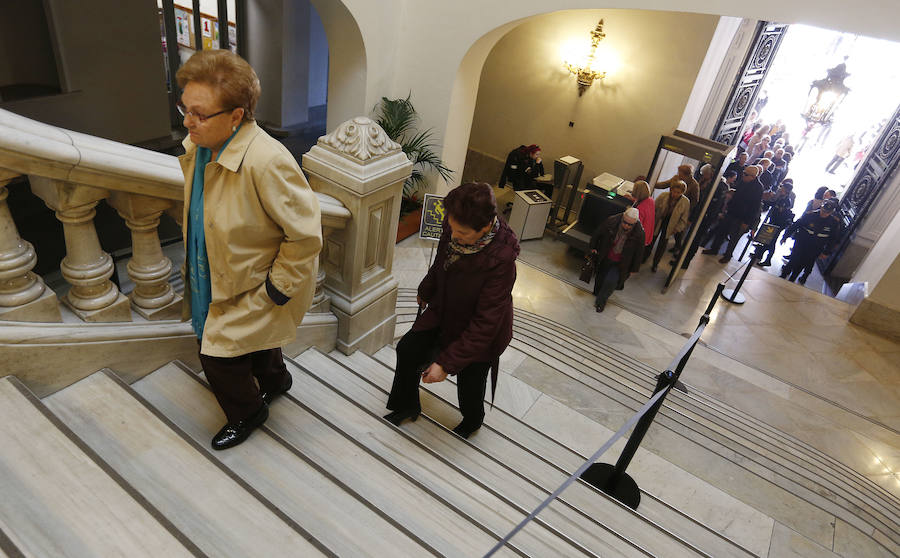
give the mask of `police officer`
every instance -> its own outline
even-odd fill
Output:
[[[788,262],[783,266],[780,276],[793,282],[803,270],[803,273],[799,278],[799,284],[805,284],[816,258],[828,256],[837,240],[840,232],[841,222],[836,213],[839,204],[836,199],[830,199],[825,201],[819,210],[805,214],[787,228],[781,241],[782,245],[790,235],[795,235],[795,242]]]

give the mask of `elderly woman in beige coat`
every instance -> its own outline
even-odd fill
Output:
[[[668,244],[668,239],[683,231],[687,226],[690,209],[690,200],[684,195],[686,188],[685,183],[680,180],[673,180],[668,191],[664,192],[655,200],[655,223],[654,230],[656,234],[657,243],[653,258],[651,271],[655,272]]]
[[[183,141],[186,152],[180,159],[185,178],[184,231],[186,259],[185,307],[200,342],[200,361],[214,393],[226,417],[226,425],[212,438],[213,449],[223,449],[242,443],[268,416],[268,405],[273,398],[289,389],[292,382],[283,360],[281,346],[295,339],[296,329],[312,300],[317,272],[317,257],[322,246],[319,204],[294,158],[283,146],[260,129],[252,118],[260,91],[258,77],[246,61],[226,50],[196,52],[175,75],[183,92],[178,106],[190,135]]]

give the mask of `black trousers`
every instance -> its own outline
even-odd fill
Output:
[[[397,348],[397,364],[393,383],[387,404],[388,409],[394,411],[404,410],[421,411],[418,387],[422,372],[431,364],[439,351],[439,329],[421,331],[409,331],[399,342]],[[473,427],[482,424],[484,417],[484,399],[490,363],[479,362],[468,365],[457,374],[457,390],[460,410],[464,421]]]
[[[797,239],[788,260],[782,268],[781,276],[792,281],[796,280],[802,271],[804,283],[811,272],[817,258],[821,253],[821,249],[817,243]]]
[[[727,236],[728,244],[725,255],[729,257],[733,257],[733,253],[738,242],[745,229],[745,225],[738,219],[732,216],[726,214],[717,230],[710,249],[718,252]]]
[[[217,400],[224,412],[228,423],[235,423],[251,416],[259,410],[263,403],[261,392],[277,391],[285,386],[289,380],[290,375],[284,363],[281,348],[275,348],[255,352],[235,357],[214,357],[200,354],[201,365]]]

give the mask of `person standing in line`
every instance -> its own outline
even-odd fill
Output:
[[[639,217],[639,211],[631,206],[623,212],[609,217],[596,229],[590,241],[591,254],[596,260],[594,293],[595,297],[595,311],[602,312],[605,308],[606,302],[615,290],[624,289],[624,285],[630,274],[638,271],[641,263],[641,256],[644,248],[645,236]]]
[[[758,166],[748,166],[744,172],[742,181],[738,183],[732,196],[728,202],[726,211],[722,221],[717,231],[711,247],[701,253],[708,255],[717,255],[727,236],[729,241],[725,254],[720,258],[719,263],[728,263],[733,256],[734,250],[740,237],[753,223],[758,222],[762,202],[763,186],[757,178],[762,169]]]
[[[825,201],[819,210],[805,214],[787,228],[780,244],[784,244],[788,237],[794,236],[795,240],[788,262],[782,267],[780,277],[785,278],[792,282],[799,278],[798,282],[802,285],[806,282],[817,258],[827,258],[830,254],[838,240],[841,228],[841,221],[836,214],[838,203],[834,198]]]
[[[185,319],[190,319],[200,344],[199,355],[206,377],[227,421],[211,441],[212,449],[221,450],[241,443],[268,418],[268,404],[291,387],[292,380],[283,360],[281,347],[295,338],[296,329],[311,303],[316,283],[318,256],[322,245],[320,207],[294,157],[284,146],[260,129],[253,117],[261,86],[255,72],[245,60],[227,50],[205,50],[195,53],[176,73],[177,84],[183,91],[177,105],[190,135],[184,140],[185,154],[179,158],[185,178],[183,235],[186,251]]]
[[[701,245],[705,244],[717,222],[723,217],[723,212],[728,192],[737,179],[737,174],[733,171],[726,171],[718,184],[698,229],[682,264],[682,269],[687,269],[692,259]],[[707,193],[701,192],[701,201],[696,212],[692,211],[690,219],[695,220],[699,218],[699,210],[702,206],[702,201]]]
[[[422,311],[407,334],[398,342],[395,375],[387,404],[388,414],[383,418],[396,426],[407,420],[416,420],[421,411],[418,382],[431,383],[444,381],[448,375],[456,375],[459,404],[462,420],[452,431],[465,439],[481,427],[485,415],[483,403],[488,372],[492,374],[492,395],[496,386],[500,357],[512,338],[513,307],[511,294],[516,278],[516,259],[519,253],[519,241],[504,220],[497,218],[496,202],[491,186],[485,183],[466,183],[450,191],[444,200],[446,218],[434,261],[418,288],[417,301]]]
[[[764,193],[764,199],[763,203],[764,207],[768,207],[768,212],[765,222],[776,226],[780,228],[779,235],[792,223],[794,216],[792,211],[793,203],[791,196],[793,187],[792,183],[788,182],[784,182],[778,188],[777,192],[768,192]],[[771,265],[771,261],[774,254],[778,235],[776,235],[769,243],[765,245],[760,257],[767,252],[768,256],[757,263],[761,267],[766,267]]]
[[[654,189],[665,189],[670,188],[673,183],[680,181],[684,184],[684,189],[683,193],[688,198],[691,208],[699,201],[699,183],[693,176],[694,170],[694,166],[687,164],[679,166],[676,174],[668,180],[656,183]]]
[[[745,150],[739,154],[737,159],[733,160],[727,167],[725,172],[734,171],[736,176],[741,176],[745,167],[748,165],[749,155]]]
[[[670,190],[663,192],[655,201],[655,221],[654,228],[657,243],[652,262],[651,271],[656,272],[660,261],[664,254],[668,243],[668,239],[683,231],[687,225],[691,205],[686,196],[684,196],[685,186],[681,180],[676,180],[671,183]]]
[[[643,180],[636,180],[631,194],[634,199],[634,207],[639,211],[639,219],[645,235],[644,247],[642,251],[641,262],[646,260],[645,254],[649,251],[654,235],[655,215],[655,200],[650,197],[650,192],[648,183]]]

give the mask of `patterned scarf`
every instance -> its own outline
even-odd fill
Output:
[[[472,245],[463,245],[452,239],[448,246],[448,255],[444,263],[443,268],[445,271],[456,261],[462,256],[474,254],[479,252],[491,242],[499,229],[499,221],[495,216],[491,229]]]

